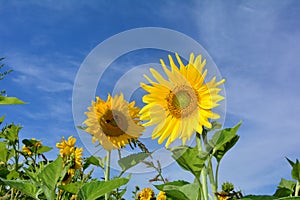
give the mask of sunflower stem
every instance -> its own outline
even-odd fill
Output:
[[[109,181],[110,177],[110,161],[111,151],[108,150],[107,152],[106,161],[105,177],[105,181]],[[108,200],[109,198],[109,193],[106,193],[105,196],[105,200]]]
[[[300,185],[299,181],[297,181],[295,191],[295,196],[298,196],[299,195]]]
[[[213,195],[213,199],[216,200],[217,200],[216,191],[217,193],[217,188],[213,172],[212,161],[211,162],[212,156],[210,156],[208,162],[208,174],[210,182],[211,188]]]
[[[202,190],[203,198],[204,200],[208,200],[208,195],[207,178],[207,170],[205,164],[203,168],[201,171],[202,186]],[[201,137],[199,133],[196,133],[196,140],[197,146],[199,153],[199,155],[202,151],[202,144]]]

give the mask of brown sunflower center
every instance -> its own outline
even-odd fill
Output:
[[[167,99],[168,103],[168,108],[170,112],[173,116],[177,118],[186,117],[188,116],[197,108],[198,104],[198,93],[192,88],[186,85],[182,85],[175,87],[175,89],[171,91],[170,92]]]
[[[128,125],[127,119],[126,117],[122,112],[114,110],[108,110],[100,119],[100,125],[105,135],[113,137],[116,137],[125,134],[126,129],[127,131]]]

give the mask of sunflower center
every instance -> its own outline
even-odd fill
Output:
[[[126,117],[122,112],[114,110],[108,110],[100,119],[100,125],[105,135],[113,137],[121,136],[121,135],[125,134],[126,129],[127,131],[128,125],[127,119]]]
[[[175,87],[175,89],[171,91],[170,92],[167,99],[168,103],[168,108],[170,112],[173,116],[177,118],[186,117],[188,116],[197,108],[198,104],[198,93],[192,88],[186,85],[182,85]]]

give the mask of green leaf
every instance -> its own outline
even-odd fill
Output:
[[[226,143],[220,147],[219,148],[219,149],[215,151],[213,155],[219,163],[223,157],[226,153],[227,152],[236,144],[240,137],[237,135],[236,135],[232,138]]]
[[[23,128],[17,125],[11,124],[6,126],[5,126],[0,134],[0,138],[4,138],[10,141],[11,142],[16,142],[14,141],[18,140],[18,135],[19,131]]]
[[[68,192],[73,194],[77,194],[79,191],[82,185],[82,182],[74,182],[76,183],[72,183],[65,185],[61,185],[60,184],[59,189],[61,189]]]
[[[33,184],[32,185],[31,181],[25,180],[7,180],[0,178],[0,180],[11,187],[12,187],[18,190],[31,197],[35,199],[37,199],[38,193],[37,187]]]
[[[89,182],[84,184],[79,191],[78,195],[79,199],[89,200],[93,200],[98,198],[102,196],[127,183],[130,180],[127,178],[116,178],[109,181],[97,181]]]
[[[92,156],[91,156],[87,158],[86,157],[85,162],[83,167],[84,169],[88,168],[89,165],[94,165],[102,168],[103,170],[104,168],[104,159],[103,161],[100,157]]]
[[[208,153],[204,152],[200,152],[200,154],[198,150],[196,147],[180,146],[179,147],[175,147],[171,149],[171,151],[173,154],[172,156],[176,161],[179,165],[179,166],[188,171],[189,171],[197,177],[199,176],[201,171],[204,166],[206,160],[208,156]]]
[[[213,155],[216,151],[224,149],[224,145],[229,142],[236,136],[236,132],[237,132],[241,124],[241,122],[234,126],[236,127],[223,129],[219,131],[218,131],[213,135],[211,140],[209,142],[210,146],[214,147],[213,148]]]
[[[3,115],[0,119],[0,125],[1,125],[5,118],[5,115]]]
[[[55,185],[56,185],[58,180],[60,177],[63,170],[62,160],[63,159],[59,156],[56,160],[46,166],[45,167],[38,175],[38,177],[41,181],[42,183],[41,187],[45,194],[48,200],[49,199],[53,199],[55,196]]]
[[[296,162],[293,167],[292,170],[291,174],[292,178],[300,182],[300,164],[298,159],[297,158]]]
[[[122,171],[125,171],[138,164],[144,160],[150,155],[149,153],[141,152],[140,153],[132,154],[128,156],[122,158],[118,160],[118,163],[119,165],[122,169]]]
[[[300,197],[282,197],[284,198],[279,198],[275,200],[300,200]]]
[[[7,176],[10,172],[4,164],[0,164],[0,178],[5,178],[5,180]]]
[[[19,177],[19,173],[17,171],[13,170],[14,171],[9,171],[11,172],[7,175],[6,179],[9,180],[17,179]]]
[[[42,154],[49,151],[53,149],[52,147],[46,146],[41,146],[37,147],[37,149],[36,153],[38,154]]]
[[[26,103],[15,97],[12,97],[0,96],[0,105],[6,105],[21,104],[26,104]]]
[[[167,195],[169,197],[173,198],[177,200],[195,200],[199,199],[198,197],[199,193],[199,189],[200,189],[198,184],[191,184],[185,181],[176,181],[174,182],[170,182],[165,184],[159,185],[155,185],[155,187],[159,190],[164,191]]]
[[[6,163],[8,158],[7,153],[8,155],[8,150],[6,146],[6,143],[4,142],[0,142],[0,153],[1,151],[0,156],[0,161],[2,161]]]
[[[287,160],[292,167],[296,164],[288,158],[286,157]]]
[[[294,181],[287,180],[282,178],[279,184],[278,188],[273,196],[280,197],[285,197],[289,196],[294,193],[294,188],[296,184]]]

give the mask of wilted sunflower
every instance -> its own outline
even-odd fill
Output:
[[[138,199],[141,200],[150,200],[154,197],[154,193],[152,189],[150,188],[144,188],[138,195]]]
[[[224,79],[216,83],[216,77],[213,77],[209,82],[205,82],[205,78],[207,74],[207,70],[202,72],[207,60],[201,61],[201,54],[194,59],[194,54],[189,55],[191,56],[189,62],[185,67],[177,53],[176,57],[180,67],[179,69],[174,62],[172,57],[169,55],[171,70],[168,69],[163,60],[161,60],[162,67],[168,78],[167,80],[159,73],[155,69],[151,68],[150,71],[157,82],[155,82],[146,75],[143,76],[149,81],[150,85],[141,82],[141,87],[149,93],[143,97],[143,102],[147,104],[140,112],[141,115],[140,120],[150,120],[143,125],[148,126],[157,124],[152,134],[153,139],[160,137],[157,143],[161,144],[167,137],[166,148],[176,139],[181,137],[183,144],[192,136],[195,131],[202,134],[202,125],[208,128],[212,128],[209,119],[215,119],[220,118],[218,114],[212,112],[212,109],[218,106],[218,102],[225,98],[218,94],[222,90],[217,87],[224,83]]]
[[[92,106],[87,108],[89,111],[84,113],[89,117],[83,122],[87,126],[85,131],[89,133],[93,136],[93,143],[99,141],[102,146],[107,150],[118,149],[125,146],[127,144],[132,140],[134,140],[138,138],[144,130],[144,127],[140,124],[139,115],[140,108],[136,107],[134,101],[130,103],[125,100],[123,94],[114,96],[112,98],[109,94],[106,102],[98,97],[96,97],[96,102],[92,101]]]

